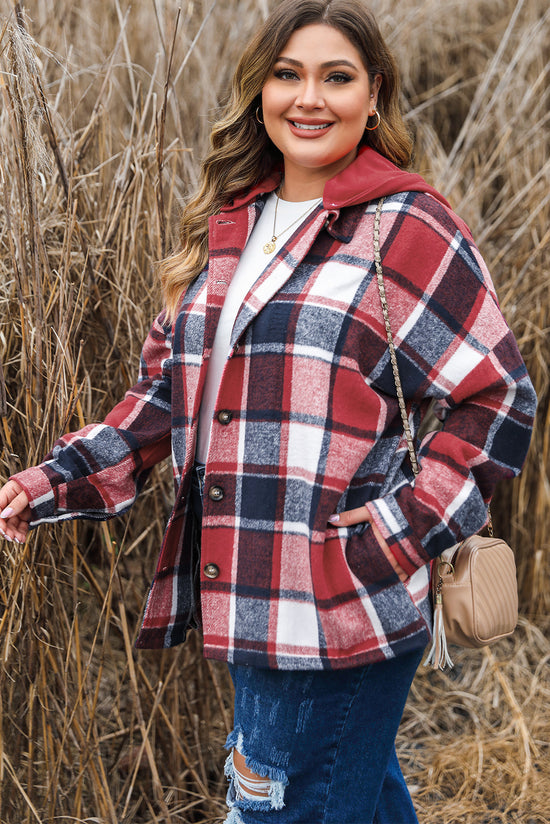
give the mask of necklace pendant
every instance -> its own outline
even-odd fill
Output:
[[[263,252],[267,255],[271,254],[275,251],[276,247],[276,243],[274,238],[270,241],[266,242],[263,246]]]

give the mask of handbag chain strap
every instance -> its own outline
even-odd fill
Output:
[[[415,477],[419,474],[420,470],[414,445],[407,412],[398,366],[396,353],[391,328],[382,267],[380,248],[380,224],[382,209],[385,198],[381,198],[378,202],[375,215],[374,228],[374,258],[380,299],[384,321],[391,363],[402,422],[407,443],[412,470]],[[494,537],[493,527],[490,509],[488,506],[488,521],[487,526],[490,537]]]
[[[385,198],[381,198],[377,205],[374,224],[374,258],[380,299],[389,349],[390,358],[399,406],[401,416],[412,468],[414,475],[418,475],[420,470],[413,441],[403,392],[391,328],[382,267],[380,249],[380,223],[382,208]]]

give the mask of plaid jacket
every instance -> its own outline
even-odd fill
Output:
[[[405,174],[368,148],[341,174],[326,185],[323,202],[293,234],[248,294],[235,321],[231,348],[221,382],[207,463],[200,574],[204,650],[208,657],[270,668],[303,669],[347,667],[388,658],[424,645],[429,639],[428,562],[450,545],[482,528],[495,483],[520,471],[529,443],[536,399],[517,345],[499,310],[491,279],[466,227],[418,176]],[[201,396],[217,321],[229,281],[264,201],[262,194],[278,185],[275,176],[210,219],[210,265],[187,291],[173,327],[158,316],[144,345],[139,380],[103,422],[60,438],[44,464],[15,476],[31,499],[33,524],[73,517],[108,518],[131,506],[152,465],[172,452],[175,496],[137,645],[157,648],[180,643],[192,623],[193,558],[189,492]],[[387,194],[382,213],[381,246],[391,320],[412,428],[415,434],[432,398],[444,425],[417,445],[421,471],[415,481],[411,472],[390,364],[373,263],[373,223],[377,197]],[[365,504],[390,548],[384,552],[368,524],[337,529],[326,522],[331,513]]]

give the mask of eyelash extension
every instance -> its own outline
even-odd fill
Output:
[[[344,72],[336,72],[330,76],[326,79],[333,81],[337,80],[337,82],[343,84],[351,81],[352,77],[348,74]]]
[[[290,79],[284,76],[289,75],[291,80],[297,78],[297,74],[292,69],[288,69],[284,68],[285,69],[279,69],[274,71],[274,76],[279,79]]]

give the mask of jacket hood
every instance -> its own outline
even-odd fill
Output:
[[[362,147],[354,161],[341,172],[326,183],[323,195],[323,205],[329,209],[362,204],[385,196],[407,191],[428,192],[444,205],[451,208],[445,198],[419,175],[402,170],[389,160],[370,147]]]
[[[352,163],[326,183],[323,194],[323,206],[328,209],[335,209],[362,204],[385,196],[407,191],[415,191],[429,193],[450,210],[448,202],[435,188],[431,186],[418,174],[406,172],[370,147],[362,147]],[[274,170],[270,175],[243,195],[234,199],[225,207],[224,211],[239,208],[254,200],[260,195],[274,191],[280,183],[282,175],[280,170]]]

